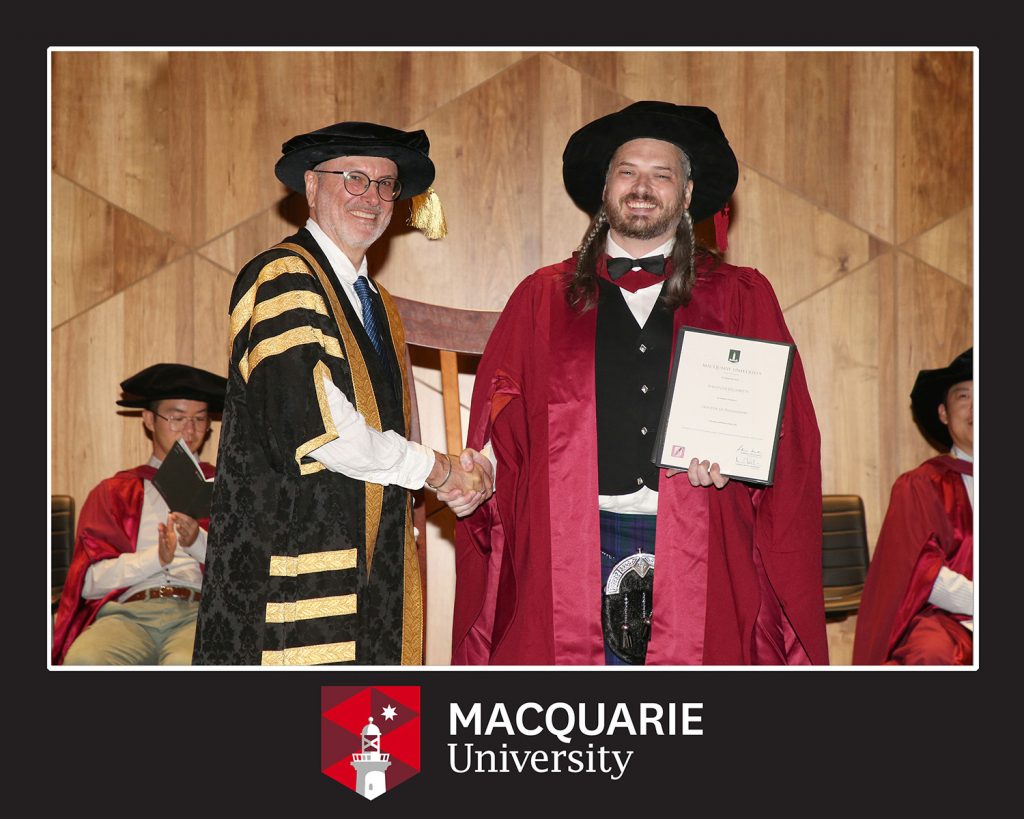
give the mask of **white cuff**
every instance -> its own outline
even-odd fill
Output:
[[[943,565],[939,571],[929,597],[928,601],[939,608],[952,613],[974,616],[974,594],[973,581]]]
[[[183,550],[190,556],[198,562],[204,565],[207,551],[207,532],[200,526],[196,539],[192,545]]]
[[[371,428],[343,393],[325,375],[324,382],[328,404],[338,438],[311,451],[309,455],[329,469],[357,480],[385,485],[395,484],[411,489],[421,488],[434,463],[434,451],[416,442],[409,441],[394,431],[381,432]]]

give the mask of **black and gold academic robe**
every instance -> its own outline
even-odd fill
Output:
[[[195,664],[262,665],[363,664],[417,664],[422,662],[422,595],[412,530],[410,494],[405,488],[362,482],[328,470],[308,454],[337,436],[322,383],[325,375],[342,391],[372,427],[408,436],[409,402],[402,326],[388,294],[380,287],[383,308],[377,321],[384,335],[387,361],[381,361],[322,251],[305,228],[247,263],[236,279],[230,302],[230,367],[217,464],[206,566],[194,653]]]

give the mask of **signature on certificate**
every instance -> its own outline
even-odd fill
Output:
[[[736,450],[735,461],[736,465],[758,468],[761,464],[762,453],[759,448],[744,445],[740,445]]]

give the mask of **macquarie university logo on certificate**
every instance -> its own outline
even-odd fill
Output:
[[[322,686],[321,691],[321,770],[326,775],[368,799],[375,799],[420,772],[420,686]]]

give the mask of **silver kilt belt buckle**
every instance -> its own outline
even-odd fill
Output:
[[[651,631],[651,621],[653,606],[653,580],[655,555],[640,552],[629,556],[620,561],[612,568],[604,590],[602,602],[602,624],[605,639],[610,649],[618,657],[629,664],[644,664]]]

